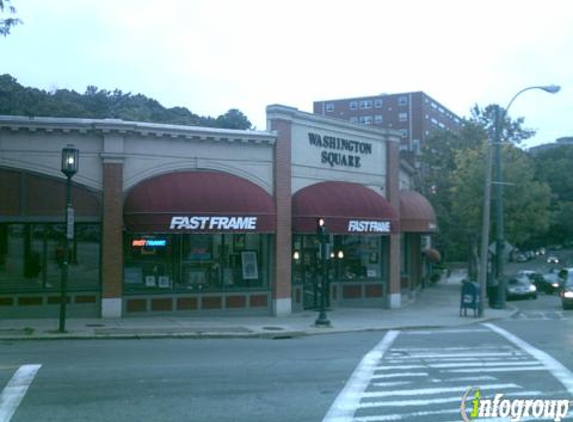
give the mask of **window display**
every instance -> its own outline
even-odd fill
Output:
[[[221,233],[219,234],[185,234],[141,235],[131,234],[127,236],[124,272],[124,288],[126,292],[163,292],[167,291],[184,292],[222,291],[253,288],[264,289],[268,288],[268,282],[270,247],[269,235],[245,233],[233,234]]]
[[[27,223],[1,223],[0,228],[0,292],[25,292],[58,291],[60,287],[62,265],[64,261],[63,237],[65,233],[65,228],[63,224],[44,223],[33,224]],[[101,241],[100,224],[75,223],[75,236],[70,245],[68,275],[68,291],[98,290],[100,285],[99,269]]]

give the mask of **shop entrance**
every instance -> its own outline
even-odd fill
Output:
[[[302,289],[302,304],[304,309],[318,309],[320,305],[322,291],[321,287],[322,275],[322,268],[320,256],[320,246],[316,236],[296,236],[296,243],[293,275],[295,284],[301,285]],[[327,294],[326,301],[327,306],[330,306],[330,299]],[[330,273],[328,279],[328,285],[330,283]],[[326,291],[330,291],[327,287]]]

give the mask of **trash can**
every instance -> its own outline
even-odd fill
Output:
[[[474,313],[474,317],[477,317],[478,315],[480,296],[480,289],[478,284],[474,282],[464,281],[462,285],[461,293],[460,306],[460,316],[467,316],[467,309],[473,309]]]

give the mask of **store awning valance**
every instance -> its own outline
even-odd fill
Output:
[[[302,189],[293,196],[292,208],[293,224],[293,233],[316,233],[316,223],[318,218],[323,217],[330,234],[383,234],[395,233],[399,231],[399,220],[397,214],[391,205],[382,196],[371,189],[362,185],[353,183],[328,181],[315,184]]]
[[[267,233],[274,232],[276,228],[276,213],[273,199],[264,189],[245,179],[225,173],[206,171],[189,171],[164,174],[144,181],[135,186],[128,194],[124,206],[124,221],[128,230],[135,232],[189,232],[193,233],[226,232],[248,232]]]
[[[402,232],[412,232],[425,233],[437,231],[437,222],[435,212],[431,204],[424,196],[414,191],[400,191],[400,226]]]

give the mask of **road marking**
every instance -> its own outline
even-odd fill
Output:
[[[501,372],[513,372],[513,371],[517,372],[536,371],[546,371],[549,369],[544,366],[537,366],[533,367],[509,367],[487,368],[483,368],[461,369],[446,369],[442,372],[457,373],[471,373],[475,372],[477,373],[481,373],[488,372],[486,373]]]
[[[353,422],[381,422],[392,421],[407,420],[414,417],[429,416],[439,415],[444,414],[455,413],[459,414],[460,410],[458,406],[457,408],[450,409],[430,411],[421,411],[412,413],[402,414],[395,414],[379,416],[373,416],[359,417],[354,419]]]
[[[26,393],[41,365],[23,365],[17,370],[0,395],[0,422],[9,422],[13,415]]]
[[[361,395],[367,388],[372,378],[376,366],[397,337],[400,332],[395,330],[391,330],[386,334],[382,340],[376,347],[366,354],[352,374],[346,385],[331,406],[322,422],[352,422],[354,414],[360,403]]]
[[[358,408],[363,409],[369,408],[386,407],[418,406],[426,406],[436,404],[442,404],[454,402],[460,403],[461,399],[460,394],[455,396],[429,399],[429,398],[418,399],[383,401],[372,401],[359,403]],[[517,392],[510,392],[503,395],[506,396],[517,396],[521,397],[538,396],[543,396],[544,394],[538,391],[521,391]]]
[[[467,391],[467,386],[457,386],[453,387],[440,387],[434,388],[412,389],[385,391],[364,392],[361,397],[368,398],[375,398],[397,396],[412,396],[431,395],[456,392],[463,392],[465,388]],[[492,384],[480,385],[480,390],[498,389],[523,388],[513,383],[498,383]]]
[[[518,337],[495,325],[490,323],[482,324],[493,331],[504,337],[509,341],[530,355],[542,363],[547,370],[552,373],[553,376],[563,384],[569,393],[573,395],[573,373],[559,362],[548,354],[536,348]]]
[[[428,372],[404,372],[406,373],[387,374],[383,374],[375,375],[371,376],[371,379],[380,379],[391,378],[412,377],[424,377],[428,376]]]
[[[481,352],[474,352],[446,353],[412,353],[409,357],[418,359],[423,358],[431,359],[440,358],[449,358],[468,357],[472,357],[478,359],[481,357],[510,357],[523,356],[523,354],[519,352],[514,352],[510,351],[506,352]]]
[[[408,331],[408,335],[412,334],[415,335],[424,335],[445,334],[453,334],[470,333],[489,332],[486,330],[477,328],[475,329],[450,329],[440,330],[418,330]]]
[[[426,366],[433,368],[454,368],[458,367],[467,368],[474,367],[474,368],[497,367],[501,366],[506,367],[514,366],[514,367],[539,365],[538,361],[528,360],[530,361],[512,362],[501,361],[493,362],[477,362],[449,363],[429,364]]]
[[[371,385],[378,387],[393,387],[403,385],[408,385],[414,383],[411,381],[397,381],[393,382],[384,382],[374,383]]]

